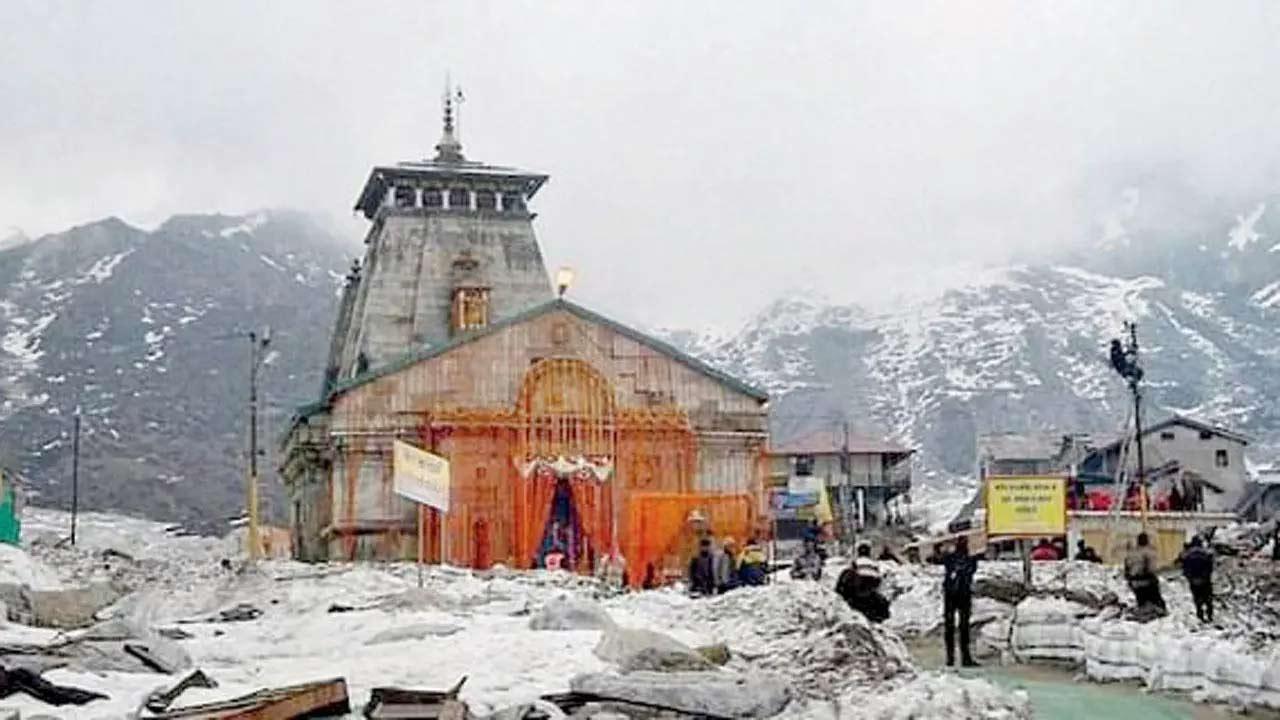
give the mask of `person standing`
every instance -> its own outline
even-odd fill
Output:
[[[1060,559],[1056,550],[1047,538],[1042,538],[1030,554],[1030,559],[1037,562],[1054,561]]]
[[[965,667],[976,667],[977,663],[972,659],[970,640],[970,618],[972,606],[972,584],[977,565],[978,558],[969,554],[967,537],[961,536],[956,541],[954,550],[943,558],[944,574],[943,584],[944,600],[944,630],[947,666],[955,666],[955,636],[958,622],[961,651],[961,664]]]
[[[1196,536],[1191,541],[1190,547],[1183,554],[1181,560],[1182,573],[1187,580],[1194,601],[1198,619],[1202,622],[1213,623],[1213,593],[1212,576],[1214,568],[1214,558],[1212,553],[1205,547],[1200,537]]]
[[[711,540],[704,537],[700,542],[699,551],[690,561],[688,573],[690,592],[696,596],[707,596],[714,595],[716,591],[716,571]]]
[[[1150,545],[1148,533],[1140,532],[1136,539],[1136,544],[1127,555],[1124,565],[1126,579],[1134,594],[1136,606],[1152,605],[1164,613],[1168,612],[1160,590],[1158,577],[1155,572],[1158,561],[1155,551]]]
[[[716,579],[717,593],[724,593],[738,586],[738,563],[736,543],[735,539],[731,537],[725,537],[722,542],[720,550],[715,555]]]

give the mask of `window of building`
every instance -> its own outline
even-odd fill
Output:
[[[505,192],[502,196],[502,202],[503,210],[507,212],[522,212],[526,209],[523,197],[519,193],[511,192]]]
[[[478,210],[492,210],[496,209],[496,197],[494,191],[490,190],[480,190],[476,192],[476,205]]]
[[[449,205],[450,209],[457,209],[468,210],[471,206],[469,189],[464,188],[453,188],[449,190]]]
[[[1170,441],[1175,440],[1175,436],[1174,432],[1170,431],[1162,431],[1160,434],[1160,439],[1163,441]]]
[[[428,188],[423,191],[423,206],[429,208],[439,208],[443,207],[443,197],[440,188]]]
[[[488,323],[489,299],[489,291],[485,288],[459,288],[454,291],[452,310],[453,331],[459,332],[486,327]]]
[[[1228,452],[1224,449],[1219,449],[1215,451],[1215,466],[1222,468],[1228,467],[1229,465]]]
[[[398,208],[410,208],[416,206],[416,189],[408,186],[397,186],[394,191],[395,205]]]
[[[1199,434],[1200,440],[1207,440],[1212,439],[1213,435],[1210,431],[1202,430]]]
[[[794,465],[795,475],[801,477],[808,476],[812,476],[814,471],[814,457],[811,455],[795,455]]]

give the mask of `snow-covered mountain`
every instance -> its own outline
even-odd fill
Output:
[[[20,470],[33,481],[41,504],[69,504],[73,415],[78,406],[83,414],[81,491],[82,507],[143,512],[155,517],[207,526],[222,523],[241,508],[246,438],[249,344],[244,332],[264,326],[272,327],[271,362],[262,371],[264,468],[270,467],[275,435],[293,407],[317,395],[338,284],[348,261],[338,240],[303,215],[285,212],[265,212],[247,216],[176,216],[149,233],[112,218],[34,240],[0,252],[0,463]]]
[[[861,432],[890,436],[919,448],[925,473],[946,476],[972,472],[977,433],[1047,429],[1116,433],[1127,418],[1129,401],[1123,384],[1108,366],[1108,340],[1121,335],[1124,320],[1138,321],[1152,404],[1147,417],[1179,412],[1222,423],[1253,436],[1255,458],[1271,459],[1280,445],[1280,200],[1251,205],[1230,223],[1185,217],[1178,235],[1169,235],[1166,224],[1144,216],[1136,189],[1125,193],[1123,211],[1107,219],[1101,244],[1086,251],[1074,251],[1053,263],[1020,265],[977,271],[951,269],[916,284],[934,289],[869,308],[797,294],[775,301],[735,332],[717,335],[676,332],[668,336],[691,351],[772,391],[774,436],[787,436],[849,419]]]
[[[1203,204],[1134,191],[1100,225],[1101,241],[1049,261],[983,269],[943,268],[914,279],[926,291],[901,292],[864,306],[791,293],[771,302],[735,332],[709,333],[688,327],[665,333],[673,342],[771,391],[774,434],[780,438],[848,420],[861,433],[891,436],[921,449],[919,477],[941,481],[971,472],[978,432],[1055,428],[1114,433],[1126,418],[1128,396],[1106,362],[1105,348],[1128,318],[1139,322],[1154,415],[1177,411],[1228,424],[1253,436],[1255,460],[1272,459],[1280,438],[1280,197],[1203,210]],[[249,346],[243,332],[271,325],[275,358],[262,372],[264,469],[274,466],[275,440],[293,408],[318,394],[339,283],[356,249],[296,212],[266,212],[247,216],[178,216],[149,232],[109,219],[0,250],[0,464],[19,469],[32,480],[43,504],[70,504],[72,414],[79,405],[84,416],[81,475],[83,508],[133,511],[205,527],[218,526],[243,506]],[[268,478],[269,499],[279,501],[279,485]]]

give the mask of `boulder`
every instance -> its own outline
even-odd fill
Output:
[[[26,592],[31,614],[31,621],[35,626],[62,629],[76,629],[92,625],[98,612],[122,597],[123,593],[110,583],[92,583],[84,587],[61,590],[31,590]]]
[[[652,657],[663,655],[686,655],[703,659],[687,646],[671,637],[662,633],[646,629],[614,627],[606,631],[593,651],[598,658],[604,661],[622,665],[631,657],[647,652]]]
[[[703,656],[693,651],[677,652],[665,651],[654,648],[647,648],[628,656],[619,664],[620,670],[625,673],[644,671],[669,673],[674,672],[705,671],[715,670],[715,666]]]
[[[622,675],[596,673],[575,676],[570,681],[570,689],[575,692],[589,693],[608,699],[651,705],[689,714],[734,718],[765,718],[779,714],[793,698],[791,688],[782,678],[760,672],[749,677],[720,671],[670,673],[638,672]]]
[[[562,596],[548,601],[530,619],[529,627],[534,630],[608,630],[616,626],[605,609],[595,603],[590,601]]]

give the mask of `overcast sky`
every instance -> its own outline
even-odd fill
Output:
[[[553,178],[536,199],[537,227],[549,264],[577,267],[579,299],[646,325],[731,323],[786,288],[811,287],[842,298],[881,292],[884,269],[1002,260],[1015,251],[1088,238],[1091,219],[1137,168],[1172,168],[1213,193],[1274,191],[1280,107],[1280,3],[858,2],[808,3],[310,2],[9,2],[0,6],[0,224],[36,234],[111,215],[146,226],[179,212],[238,212],[279,205],[324,213],[356,241],[363,226],[349,211],[371,164],[425,157],[438,139],[441,85],[448,71],[467,93],[460,131],[469,158],[547,171]]]

